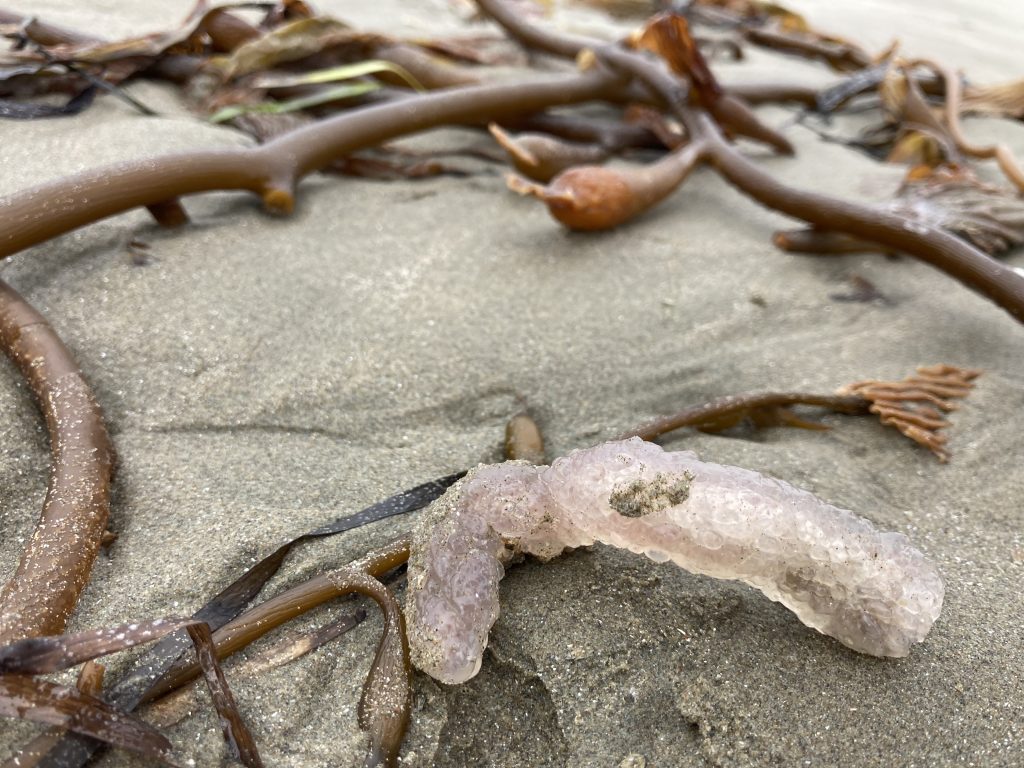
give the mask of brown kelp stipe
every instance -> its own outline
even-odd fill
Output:
[[[504,449],[505,459],[510,460],[520,460],[539,465],[546,464],[544,440],[540,429],[536,421],[526,412],[513,416],[506,425]]]
[[[224,189],[247,189],[260,195],[267,210],[286,213],[294,207],[294,187],[300,179],[345,154],[395,137],[446,124],[480,123],[530,114],[551,106],[595,100],[646,100],[663,106],[686,126],[691,146],[704,145],[701,159],[750,197],[771,208],[825,230],[836,231],[911,255],[941,270],[1001,306],[1019,321],[1024,323],[1024,276],[999,264],[955,236],[890,211],[795,189],[783,184],[744,157],[726,139],[725,132],[750,135],[752,115],[743,111],[741,123],[734,111],[691,105],[687,82],[644,54],[584,37],[574,37],[543,31],[525,22],[498,0],[479,0],[480,7],[529,48],[572,59],[590,49],[599,64],[580,74],[517,82],[460,87],[363,108],[309,125],[252,149],[222,150],[171,155],[89,171],[18,193],[0,201],[0,258],[76,228],[136,206],[152,206],[185,194]],[[55,197],[69,202],[48,217],[37,216],[38,206]]]
[[[51,443],[52,469],[42,513],[13,576],[0,594],[0,645],[33,635],[53,635],[62,632],[89,577],[108,520],[113,451],[98,405],[74,358],[42,315],[6,283],[0,281],[0,345],[24,376],[45,417]]]
[[[465,87],[424,94],[361,109],[299,128],[256,147],[166,155],[141,162],[125,162],[50,182],[0,200],[0,257],[7,256],[76,228],[135,207],[159,204],[183,195],[216,190],[243,189],[259,194],[267,211],[290,214],[295,204],[295,185],[303,177],[356,150],[381,143],[389,139],[451,123],[481,122],[511,115],[527,114],[553,106],[611,98],[620,93],[622,76],[604,69],[580,74],[539,78],[520,82]],[[38,207],[53,198],[68,201],[49,216],[37,216]]]
[[[720,125],[705,110],[689,105],[687,84],[667,70],[665,65],[635,52],[606,45],[600,41],[543,30],[526,22],[499,0],[477,0],[478,7],[529,49],[573,59],[589,49],[607,66],[629,75],[648,89],[652,96],[682,122],[689,135],[691,145],[703,145],[702,159],[737,188],[766,207],[804,221],[825,231],[833,231],[876,243],[884,249],[900,251],[931,265],[993,301],[1020,322],[1024,323],[1024,276],[989,257],[963,240],[935,227],[878,207],[864,205],[794,188],[779,181],[742,155],[727,140]]]
[[[788,426],[809,429],[827,429],[826,425],[802,419],[791,410],[796,405],[819,407],[829,411],[846,414],[866,414],[871,403],[859,395],[829,395],[791,392],[785,393],[770,392],[745,394],[722,397],[684,409],[672,415],[658,419],[619,434],[612,440],[622,440],[634,437],[652,441],[672,431],[686,427],[691,427],[701,431],[715,433],[736,427],[746,421],[756,428],[772,426]]]
[[[931,451],[940,462],[948,461],[947,437],[939,432],[951,425],[944,415],[957,407],[950,399],[967,397],[981,371],[941,364],[917,368],[917,374],[899,381],[866,380],[842,387],[834,395],[788,392],[751,393],[724,397],[686,408],[674,414],[657,419],[619,434],[611,439],[620,440],[636,437],[652,441],[670,432],[687,427],[710,433],[718,433],[747,423],[756,429],[774,426],[785,426],[816,430],[829,429],[826,425],[800,417],[792,410],[794,406],[808,406],[848,415],[877,414],[883,425],[895,427],[908,438]]]
[[[411,702],[409,654],[402,611],[393,595],[378,579],[391,570],[407,561],[409,554],[409,540],[403,537],[347,566],[319,575],[253,608],[221,627],[213,636],[217,658],[223,658],[239,650],[278,626],[333,598],[353,593],[365,594],[378,604],[384,617],[384,631],[364,686],[358,712],[360,728],[368,733],[370,742],[366,766],[392,766],[397,764],[399,750],[409,722]],[[197,675],[200,667],[193,663],[182,663],[174,667],[150,693],[148,699],[154,699],[177,688]]]

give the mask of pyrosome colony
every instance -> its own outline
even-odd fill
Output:
[[[525,553],[547,561],[568,549],[600,542],[646,555],[657,562],[671,561],[691,572],[746,582],[792,610],[802,622],[860,652],[877,656],[906,657],[912,644],[922,641],[941,611],[944,589],[938,570],[903,534],[879,531],[868,520],[826,503],[808,492],[750,470],[700,461],[692,452],[665,452],[658,446],[635,438],[576,451],[546,467],[516,462],[479,466],[426,510],[413,536],[406,610],[412,661],[419,668],[444,683],[465,682],[479,671],[488,634],[499,613],[498,592],[505,565]]]

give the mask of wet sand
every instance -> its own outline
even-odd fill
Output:
[[[828,416],[829,433],[778,429],[740,438],[681,433],[663,444],[773,474],[908,536],[937,562],[947,581],[946,608],[927,640],[903,660],[868,659],[814,632],[759,593],[601,547],[511,569],[502,586],[502,610],[480,675],[465,686],[445,687],[417,674],[412,728],[402,753],[404,766],[1012,766],[1024,763],[1024,556],[1020,416],[1024,401],[1024,329],[989,303],[921,263],[868,256],[815,259],[776,252],[769,234],[788,222],[740,196],[709,171],[698,171],[670,201],[627,228],[600,235],[567,234],[537,204],[506,192],[497,167],[471,161],[472,177],[389,183],[315,176],[302,186],[298,211],[287,220],[266,216],[246,195],[214,194],[187,200],[193,223],[179,232],[160,231],[142,211],[115,217],[21,254],[0,266],[0,274],[46,315],[77,356],[106,413],[120,460],[111,524],[119,539],[99,561],[73,623],[75,630],[192,611],[248,565],[293,535],[430,478],[500,457],[505,421],[526,405],[543,426],[551,456],[594,443],[646,419],[724,394],[777,388],[828,391],[864,377],[901,378],[920,364],[942,362],[985,369],[974,394],[953,417],[952,462],[946,466],[873,420]],[[356,702],[381,626],[373,614],[362,626],[318,652],[253,680],[229,678],[270,766],[361,765],[364,740],[356,726]],[[0,124],[0,195],[98,163],[196,147],[237,146],[248,140],[230,129],[203,125],[167,87],[141,82],[130,90],[162,113],[146,119],[109,97],[75,119]],[[987,5],[979,20],[967,1],[835,4],[802,2],[820,27],[881,47],[899,33],[913,54],[943,56],[982,80],[1020,77],[1021,16]],[[9,574],[41,508],[49,462],[47,441],[35,406],[11,365],[0,365],[0,573]],[[903,174],[789,124],[797,159],[761,157],[766,167],[792,183],[859,199],[884,199]],[[299,549],[265,592],[269,595],[405,531],[411,521],[397,518]],[[460,27],[446,3],[404,6],[393,0],[354,10],[339,2],[317,4],[357,23],[412,32]],[[224,752],[215,717],[202,695],[195,715],[169,729],[170,739],[199,766],[220,766]],[[112,37],[174,25],[189,3],[106,3],[103,30]],[[831,81],[822,67],[754,51],[747,62],[721,65],[723,79]],[[81,29],[94,19],[84,4],[47,0],[10,5]],[[1000,136],[1024,156],[1024,127],[1006,121],[966,121],[978,141]],[[837,303],[854,274],[873,282],[891,303]],[[447,130],[416,141],[415,146],[488,145],[480,135]],[[0,721],[0,760],[35,729]],[[151,244],[149,264],[134,266],[126,245],[133,237]],[[760,111],[768,123],[787,126],[794,113],[774,106]],[[110,753],[100,766],[143,765],[137,758]],[[351,608],[332,606],[305,620],[310,627]],[[562,20],[588,29],[608,24],[576,13]],[[845,117],[832,130],[855,131],[863,122]]]

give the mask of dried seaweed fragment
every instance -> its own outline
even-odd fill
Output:
[[[22,675],[2,675],[0,679],[0,716],[19,718],[75,731],[110,743],[127,750],[136,752],[156,761],[169,762],[172,748],[170,742],[155,729],[135,717],[118,711],[95,697],[72,688]]]
[[[927,448],[944,464],[951,456],[946,446],[948,438],[939,432],[950,425],[944,414],[958,409],[953,400],[965,398],[973,387],[973,380],[981,374],[980,370],[941,364],[917,368],[917,375],[898,381],[864,380],[839,389],[839,394],[860,396],[871,402],[870,411],[880,416],[883,425],[893,426],[910,439]]]
[[[231,754],[249,768],[262,768],[262,762],[254,741],[236,705],[216,656],[209,627],[205,622],[193,619],[170,618],[126,625],[68,635],[28,638],[0,648],[0,715],[44,722],[72,730],[173,765],[170,755],[170,743],[154,729],[132,716],[82,691],[66,688],[27,676],[64,670],[82,662],[159,639],[179,629],[186,629],[195,647],[199,666],[203,672]]]
[[[964,93],[962,105],[963,110],[969,113],[1020,119],[1024,119],[1024,78],[1012,81],[986,86],[978,86],[968,87]]]

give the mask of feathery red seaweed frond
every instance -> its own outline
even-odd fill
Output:
[[[870,411],[878,415],[883,425],[895,427],[906,436],[932,451],[941,462],[946,462],[950,455],[946,445],[948,438],[939,432],[951,424],[944,415],[958,408],[953,400],[965,398],[974,386],[973,381],[982,372],[977,369],[967,369],[949,365],[941,364],[917,368],[917,374],[900,381],[864,380],[839,389],[839,394],[859,395],[871,402]]]

